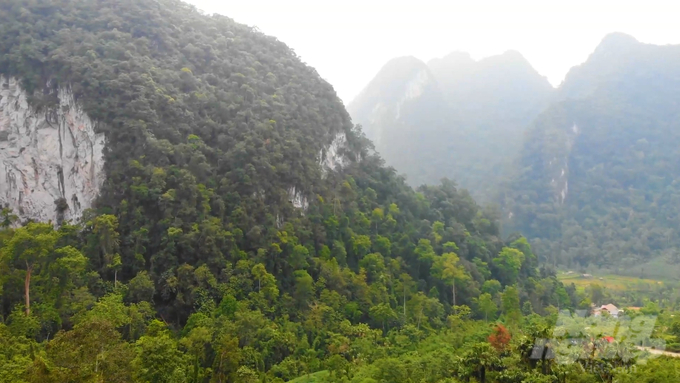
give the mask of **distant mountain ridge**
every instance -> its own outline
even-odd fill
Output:
[[[366,122],[366,126],[375,129],[365,129],[366,136],[379,145],[384,138],[382,130],[389,123],[396,123],[407,120],[411,116],[410,111],[422,107],[427,107],[427,101],[441,103],[442,101],[436,80],[428,68],[423,62],[412,56],[405,56],[389,61],[363,91],[347,106],[352,111],[355,119]]]
[[[440,177],[449,177],[484,202],[500,202],[503,208],[505,234],[518,231],[529,236],[546,262],[581,267],[595,266],[609,268],[613,271],[671,277],[677,270],[672,265],[680,261],[680,207],[680,107],[680,45],[659,46],[642,43],[624,33],[613,33],[606,36],[585,62],[571,69],[560,86],[555,89],[517,52],[511,51],[477,61],[460,51],[425,63],[414,58],[390,61],[348,109],[355,123],[361,124],[368,137],[374,140],[377,151],[412,184],[435,183]],[[427,83],[416,96],[407,98],[406,85],[417,83],[418,77]]]
[[[649,274],[654,267],[658,276],[673,269],[670,265],[677,263],[680,245],[678,238],[680,189],[680,112],[678,105],[680,92],[680,46],[658,46],[640,43],[631,36],[616,33],[608,35],[584,63],[571,69],[556,93],[556,101],[540,115],[529,130],[511,183],[508,189],[506,230],[523,230],[539,244],[540,252],[553,261],[583,266],[594,265],[636,273],[644,272],[645,262],[657,263],[646,267]]]
[[[413,57],[405,57],[394,59],[387,63],[348,108],[354,122],[362,125],[366,134],[375,144],[377,151],[413,185],[437,183],[442,176],[454,179],[463,187],[468,189],[477,197],[487,201],[494,199],[506,166],[520,149],[523,129],[547,104],[553,93],[553,88],[546,79],[536,72],[522,55],[515,51],[509,51],[499,55],[475,61],[467,53],[454,52],[444,57],[425,63]]]
[[[490,108],[494,108],[496,112],[501,111],[506,114],[500,117],[512,119],[518,118],[525,119],[527,113],[531,118],[546,106],[547,96],[554,90],[545,77],[541,76],[519,52],[510,50],[502,54],[475,61],[466,53],[455,52],[441,59],[433,59],[427,65],[438,80],[450,103],[460,109],[471,112],[486,111]],[[484,118],[489,116],[483,115],[477,117]]]

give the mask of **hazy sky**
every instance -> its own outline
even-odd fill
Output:
[[[306,0],[187,0],[207,13],[219,13],[245,24],[258,27],[262,32],[275,36],[292,48],[308,64],[316,68],[320,75],[332,84],[345,103],[349,103],[389,59],[400,56],[412,55],[426,61],[457,50],[468,52],[476,59],[501,53],[509,49],[520,51],[537,70],[557,87],[570,68],[583,62],[607,33],[616,31],[628,33],[643,42],[658,44],[680,44],[679,6],[672,1],[583,0],[555,1],[502,0],[498,1],[454,1],[346,0],[340,1]]]

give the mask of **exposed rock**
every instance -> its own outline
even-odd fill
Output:
[[[349,161],[344,152],[347,148],[347,136],[345,132],[340,132],[336,134],[328,145],[320,150],[319,155],[319,163],[323,175],[325,175],[329,172],[340,171]],[[309,205],[308,200],[304,193],[296,187],[294,186],[288,188],[288,199],[296,208],[306,211]]]
[[[321,168],[325,172],[330,170],[332,171],[339,170],[347,162],[341,150],[345,149],[347,142],[346,134],[343,132],[337,134],[329,145],[321,151],[319,155]]]
[[[577,138],[580,134],[580,130],[577,124],[573,123],[571,127],[563,130],[561,138],[564,143],[559,148],[559,152],[550,152],[551,159],[548,162],[547,169],[552,175],[550,185],[554,190],[555,200],[559,203],[563,205],[568,195],[569,165],[569,158]]]
[[[289,199],[294,207],[304,210],[303,211],[307,209],[308,205],[309,205],[306,197],[302,193],[298,191],[296,187],[292,187],[288,189]]]
[[[402,107],[407,101],[415,99],[421,96],[425,90],[426,86],[432,83],[431,75],[427,69],[424,69],[420,71],[406,84],[406,88],[404,94],[398,102],[396,108],[396,114],[395,118],[396,120],[400,119]]]
[[[60,87],[57,92],[58,106],[41,111],[28,105],[26,93],[17,79],[0,76],[0,205],[9,205],[21,219],[58,222],[64,219],[78,220],[84,210],[92,206],[104,181],[104,167],[103,153],[105,138],[103,134],[97,133],[96,124],[85,114],[68,87]]]
[[[352,116],[354,122],[362,125],[367,138],[376,143],[376,148],[380,148],[383,143],[387,145],[388,137],[385,127],[391,127],[399,123],[403,124],[402,119],[409,116],[408,110],[413,107],[412,103],[417,102],[436,88],[435,82],[425,63],[414,57],[400,57],[389,61],[379,72],[376,76],[348,106],[348,110]],[[390,135],[398,134],[391,130]],[[386,151],[382,151],[383,157]]]

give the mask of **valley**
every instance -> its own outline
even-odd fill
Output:
[[[560,272],[557,276],[559,280],[566,284],[573,284],[580,288],[585,288],[594,284],[602,286],[603,288],[617,291],[650,289],[658,285],[662,285],[664,282],[660,280],[646,279],[616,275],[581,274],[565,272]]]

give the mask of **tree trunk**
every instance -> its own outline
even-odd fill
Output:
[[[404,323],[406,323],[406,285],[404,282],[404,286],[403,303],[403,307]]]
[[[117,270],[114,270],[114,288],[117,288]]]
[[[453,303],[454,309],[454,314],[456,310],[456,308],[455,310],[456,302],[456,294],[455,285],[455,281],[453,281],[452,284]]]
[[[421,311],[418,316],[417,324],[417,328],[419,331],[421,317],[422,315],[422,311]]]
[[[32,267],[28,265],[28,262],[26,265],[27,267],[25,279],[25,308],[26,316],[30,316],[30,283],[32,271]]]

